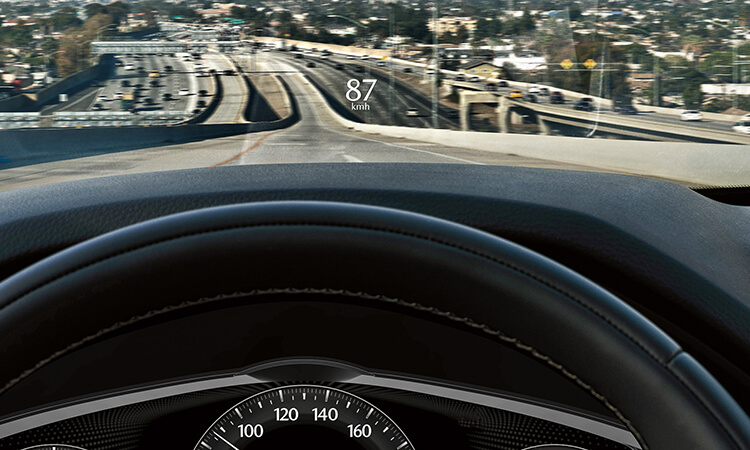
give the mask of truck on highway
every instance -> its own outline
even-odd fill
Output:
[[[123,111],[134,111],[134,97],[132,92],[123,92],[120,101],[120,109]]]

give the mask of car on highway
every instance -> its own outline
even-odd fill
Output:
[[[595,108],[593,98],[585,97],[587,98],[582,98],[577,101],[574,106],[575,111],[576,110],[587,111],[593,111]]]
[[[152,98],[148,97],[147,97],[143,99],[143,103],[150,106],[155,104],[154,100]]]
[[[528,93],[524,95],[523,99],[526,101],[533,103],[538,103],[538,99],[537,94],[529,93]]]
[[[358,73],[364,73],[365,71],[365,67],[360,65],[355,65],[354,67],[354,71]]]
[[[120,91],[118,91],[113,94],[113,98],[114,100],[118,100],[122,99],[123,93]]]
[[[462,74],[458,74],[454,76],[454,80],[457,81],[466,81],[466,76]]]
[[[337,70],[344,70],[345,68],[344,64],[338,63],[336,63],[334,67]]]
[[[411,107],[406,109],[406,116],[409,117],[415,117],[419,116],[419,111],[417,108]]]
[[[680,115],[680,120],[683,121],[701,121],[703,120],[703,116],[701,112],[697,110],[684,110]]]
[[[129,71],[135,70],[135,66],[131,64],[126,64],[123,68],[124,70]]]
[[[301,53],[295,53],[294,56],[295,59],[303,59],[304,57],[305,56]]]
[[[167,66],[164,66],[164,71],[167,72],[173,72],[174,69],[173,66],[169,65],[165,65]]]
[[[151,72],[150,70],[148,77],[151,78],[159,78],[160,76],[160,74],[158,70],[152,70]]]
[[[382,67],[386,66],[386,62],[383,60],[378,60],[376,63],[377,66]]]
[[[209,94],[208,90],[204,89],[202,89],[198,91],[198,96],[200,97],[209,96]]]
[[[198,100],[196,104],[197,107],[199,108],[203,108],[207,106],[207,102],[204,100]]]
[[[509,85],[506,80],[501,80],[499,81],[498,82],[498,87],[505,88],[509,87]]]
[[[470,75],[468,79],[469,82],[478,82],[480,81],[480,77],[476,75]]]
[[[413,71],[414,70],[410,67],[404,67],[403,70],[404,73],[412,73]]]
[[[109,99],[106,94],[101,94],[97,96],[96,99],[97,102],[109,101]]]
[[[149,96],[215,87],[211,114],[189,96],[154,107],[114,101],[106,112],[82,112],[102,90],[88,86],[96,67],[71,76],[81,90],[58,105],[59,83],[43,114],[0,113],[0,450],[258,450],[262,449],[481,450],[750,450],[750,134],[731,131],[737,109],[750,100],[738,92],[702,104],[697,86],[731,70],[714,70],[748,53],[732,30],[743,23],[743,2],[480,2],[245,2],[228,17],[189,22],[196,7],[205,16],[222,13],[209,4],[146,2],[173,42],[120,41],[123,47],[200,48],[217,65],[230,58],[248,69],[251,85],[241,77],[199,81],[181,73]],[[636,121],[607,110],[598,115],[482,93],[483,84],[443,82],[434,105],[432,84],[420,75],[436,49],[451,78],[465,56],[492,57],[515,89],[525,92],[535,76],[574,101],[585,96],[598,106],[619,95],[665,103],[683,100],[717,113],[709,123],[684,125],[678,108],[656,108]],[[370,76],[320,67],[312,72],[283,52],[266,53],[254,61],[227,50],[235,37],[299,46],[330,45],[298,42],[298,38],[336,40],[341,52],[379,54],[391,27],[406,43],[392,50],[411,60],[420,76],[398,75],[394,90],[379,69]],[[118,4],[49,3],[62,49],[85,43],[85,67],[91,38]],[[18,61],[38,51],[40,30],[7,26]],[[629,92],[639,63],[642,72],[661,67],[660,86],[645,75],[641,92]],[[4,3],[3,15],[18,18],[29,5]],[[435,49],[433,38],[458,22],[467,24],[454,36],[444,35]],[[33,95],[0,100],[2,109],[17,103],[30,107]],[[104,83],[110,97],[125,72],[117,70]],[[146,4],[129,3],[133,17],[147,19]],[[696,52],[696,62],[673,54],[687,44]],[[328,13],[350,14],[356,24],[327,20]],[[326,36],[325,26],[356,34]],[[189,30],[214,30],[211,36],[189,35]],[[73,68],[62,55],[60,73]],[[460,105],[462,121],[449,117]],[[440,21],[429,35],[433,12]],[[459,44],[472,32],[476,42]]]
[[[736,132],[746,134],[750,134],[750,120],[740,120],[733,125],[732,129]]]
[[[185,88],[182,88],[178,91],[178,95],[182,96],[186,96],[189,95],[190,92],[189,89]]]
[[[312,68],[316,67],[316,64],[312,61],[308,61],[305,65],[307,66],[305,67]]]
[[[545,96],[549,96],[550,95],[550,91],[549,88],[545,87],[541,87],[539,91],[539,95]]]
[[[552,91],[550,94],[550,103],[553,104],[564,104],[565,102],[564,94],[562,92],[558,91]]]
[[[104,106],[100,103],[94,103],[96,104],[92,105],[92,110],[97,111],[103,110],[104,108]]]
[[[540,87],[536,85],[531,85],[533,86],[529,87],[528,92],[534,94],[540,94],[541,92],[541,91]]]
[[[497,84],[492,82],[489,82],[485,84],[485,90],[490,91],[496,91],[498,90],[498,86]]]
[[[227,68],[229,69],[225,69],[222,71],[222,75],[227,76],[232,76],[236,75],[236,72],[232,69],[231,69]]]
[[[162,99],[166,101],[172,100],[173,99],[173,95],[170,93],[163,93],[162,95]]]
[[[519,90],[513,90],[508,94],[509,98],[523,98],[523,93]]]
[[[631,105],[623,105],[617,110],[618,114],[633,115],[638,114],[638,110],[634,107]]]
[[[160,82],[157,80],[153,80],[149,81],[149,86],[152,87],[158,87],[160,86]]]
[[[347,56],[346,54],[346,59],[355,59],[355,56],[350,54],[348,54]]]
[[[369,56],[365,54],[366,55],[361,55],[360,58],[362,60],[368,60],[369,58]]]
[[[131,82],[128,80],[123,80],[120,82],[120,86],[123,87],[129,87],[131,86]]]

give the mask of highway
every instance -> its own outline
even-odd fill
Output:
[[[121,65],[113,68],[112,77],[99,81],[99,86],[90,87],[70,98],[69,102],[52,105],[43,109],[42,113],[94,111],[121,111],[120,102],[117,97],[127,92],[133,92],[135,100],[134,104],[136,111],[162,111],[183,112],[187,118],[196,107],[198,90],[205,90],[212,96],[214,88],[210,77],[197,77],[192,62],[181,60],[189,55],[178,54],[173,57],[166,55],[120,56]],[[153,70],[159,70],[159,78],[150,78],[149,73]],[[182,88],[189,90],[187,95],[179,95]],[[165,70],[167,66],[172,66],[172,71]],[[164,98],[164,94],[171,95],[169,99]],[[134,70],[142,66],[142,71]]]
[[[228,56],[214,52],[208,52],[203,58],[207,66],[216,70],[220,74],[219,79],[222,84],[223,90],[223,97],[214,113],[204,122],[209,124],[226,123],[245,123],[244,115],[249,97],[247,86],[242,76],[236,72],[234,65]],[[223,75],[224,70],[232,70],[235,75]]]
[[[365,79],[373,79],[377,80],[368,100],[369,110],[348,110],[363,122],[377,124],[428,128],[432,128],[432,102],[430,98],[408,86],[400,80],[395,80],[392,99],[390,93],[391,89],[389,77],[386,72],[370,68],[369,75],[365,61],[353,61],[338,57],[321,58],[319,53],[312,53],[303,54],[303,58],[295,58],[295,53],[287,52],[276,52],[269,54],[264,52],[260,58],[282,58],[296,68],[314,79],[318,85],[324,89],[344,106],[349,107],[353,103],[346,97],[349,80],[357,80],[360,84],[360,90],[364,96],[369,89],[369,83],[361,83]],[[440,128],[458,129],[460,125],[455,111],[441,104],[438,110]],[[416,116],[408,116],[406,113],[408,108],[417,108]],[[307,67],[308,62],[313,62],[316,67]],[[391,101],[393,106],[391,115]]]
[[[274,70],[285,73],[284,77],[297,101],[301,120],[292,127],[275,131],[254,133],[181,144],[98,155],[11,168],[0,171],[0,191],[77,179],[131,173],[226,165],[325,162],[358,163],[363,162],[446,163],[469,164],[491,164],[568,169],[593,170],[584,166],[525,157],[513,153],[489,152],[373,134],[367,134],[352,130],[337,121],[321,96],[297,68],[285,61],[268,57],[259,62],[260,70]]]

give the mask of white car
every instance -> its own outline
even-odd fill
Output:
[[[431,75],[435,73],[435,70],[433,69],[429,69],[425,70],[425,72],[427,75]]]
[[[469,83],[470,82],[478,82],[480,81],[480,77],[476,75],[473,75],[468,78]]]
[[[113,99],[116,100],[122,99],[123,93],[118,91],[113,94]]]
[[[734,125],[733,128],[734,131],[747,134],[750,134],[750,120],[741,120]]]
[[[355,59],[355,56],[351,55],[348,55],[347,54],[346,59]]]
[[[539,94],[541,93],[541,89],[540,87],[536,85],[533,85],[529,88],[528,93],[535,94]]]
[[[406,112],[406,116],[409,117],[417,117],[419,114],[419,112],[417,108],[408,108]]]
[[[96,101],[99,102],[103,101],[107,101],[109,100],[107,96],[103,94],[98,96],[97,95]]]
[[[183,88],[178,91],[178,95],[183,96],[189,95],[189,90],[187,88]]]
[[[686,110],[681,113],[680,118],[681,121],[700,121],[704,118],[703,117],[700,111],[694,110]]]
[[[362,60],[368,60],[369,58],[369,56],[367,55],[363,55],[359,58]]]
[[[130,64],[128,64],[124,66],[124,70],[129,70],[127,71],[134,70],[134,65]]]

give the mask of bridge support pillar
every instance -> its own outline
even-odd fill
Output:
[[[552,129],[549,122],[542,117],[544,116],[538,115],[537,118],[538,123],[540,128],[541,134],[546,135],[552,135]]]
[[[497,109],[498,117],[499,128],[501,133],[508,133],[510,130],[511,113],[510,109],[510,105],[505,97],[501,97],[499,105]]]
[[[461,131],[470,131],[470,111],[471,105],[468,99],[465,95],[460,95],[460,108],[459,113],[460,117]]]

